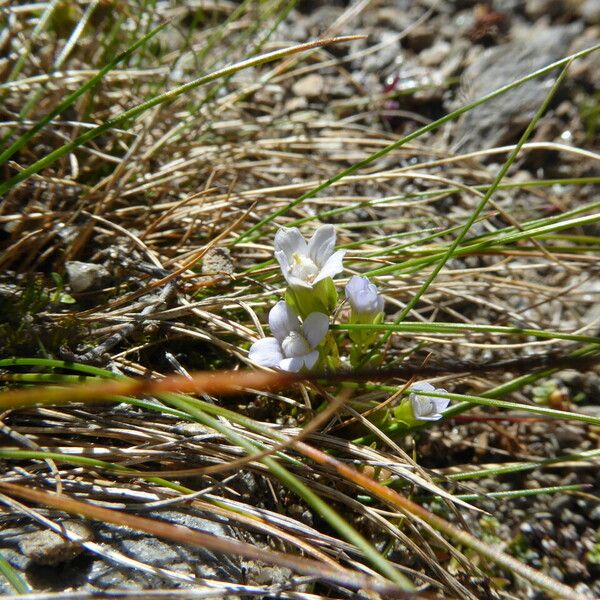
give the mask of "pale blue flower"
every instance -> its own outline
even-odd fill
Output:
[[[427,392],[434,392],[445,393],[446,389],[436,388],[431,384],[427,382],[417,382],[411,386],[409,397],[413,412],[414,418],[418,420],[431,421],[439,420],[442,416],[441,412],[447,408],[451,401],[446,398],[428,396]]]
[[[280,265],[284,277],[290,286],[311,288],[319,282],[329,277],[333,277],[343,270],[342,261],[345,251],[341,250],[334,252],[336,240],[336,233],[333,225],[321,225],[307,243],[298,228],[281,228],[276,234],[274,243],[275,257]]]
[[[316,312],[310,313],[302,323],[297,315],[285,301],[279,301],[271,310],[269,314],[269,323],[273,337],[268,337],[255,342],[249,350],[249,358],[254,362],[265,367],[278,368],[286,371],[297,372],[303,368],[312,369],[315,365],[319,357],[319,353],[316,349],[327,333],[329,325],[329,319],[325,314]]]
[[[366,277],[352,276],[345,288],[345,294],[352,308],[353,316],[353,321],[362,322],[372,322],[378,314],[383,311],[384,303],[384,299],[378,292],[377,287]]]

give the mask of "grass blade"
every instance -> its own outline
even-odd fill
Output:
[[[321,191],[329,187],[334,183],[370,164],[394,150],[425,134],[438,128],[446,123],[454,120],[472,109],[517,87],[526,82],[548,73],[558,67],[562,67],[568,64],[573,60],[584,57],[600,48],[600,44],[566,57],[498,89],[473,102],[468,104],[421,128],[378,151],[363,160],[340,172],[280,209],[275,211],[260,221],[238,237],[235,243],[239,243],[243,241],[252,241],[259,238],[259,230],[303,201],[315,196]]]
[[[11,156],[17,152],[32,138],[48,124],[53,119],[62,113],[80,97],[100,82],[106,74],[130,56],[138,49],[165,27],[169,23],[163,23],[150,31],[132,45],[126,50],[118,55],[97,72],[98,73],[56,105],[54,109],[41,119],[0,154],[0,165],[4,164]]]
[[[111,119],[79,136],[70,142],[60,147],[32,164],[0,185],[0,195],[4,194],[17,185],[75,149],[112,129],[136,118],[148,110],[163,103],[173,100],[179,96],[200,86],[250,67],[254,67],[314,48],[358,39],[362,36],[347,36],[335,38],[319,40],[274,51],[254,57],[226,67],[177,87],[123,112]]]

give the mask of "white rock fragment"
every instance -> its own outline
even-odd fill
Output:
[[[89,290],[101,288],[110,277],[110,274],[106,268],[101,265],[76,261],[68,261],[65,266],[71,289],[75,293],[83,292]]]

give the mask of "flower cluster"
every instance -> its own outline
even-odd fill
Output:
[[[270,311],[268,319],[272,337],[263,338],[251,345],[249,359],[260,366],[295,372],[341,367],[345,359],[354,367],[362,367],[374,360],[372,347],[379,333],[368,328],[348,328],[351,345],[348,359],[340,358],[340,350],[343,346],[343,338],[334,336],[330,328],[330,320],[334,314],[340,314],[351,325],[370,325],[382,322],[384,315],[384,300],[377,287],[365,276],[352,276],[345,287],[345,297],[350,310],[338,311],[338,295],[333,278],[343,271],[344,250],[335,250],[336,232],[333,225],[321,225],[307,242],[297,228],[282,228],[277,231],[274,242],[274,254],[287,284],[285,299],[276,303]],[[426,382],[412,385],[410,397],[400,407],[403,421],[434,420],[441,417],[441,412],[448,404],[447,400],[426,395],[427,392],[438,391]]]

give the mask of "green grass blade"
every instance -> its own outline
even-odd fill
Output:
[[[255,240],[260,237],[259,230],[303,201],[313,197],[336,182],[345,177],[352,174],[396,149],[425,134],[438,128],[446,123],[456,119],[465,113],[480,105],[485,103],[517,87],[526,82],[548,73],[558,67],[563,67],[575,59],[584,57],[600,48],[599,44],[564,58],[525,76],[490,93],[466,105],[396,141],[359,162],[333,176],[280,209],[275,211],[238,236],[236,243]]]
[[[0,155],[0,165],[4,164],[13,154],[20,150],[23,146],[52,120],[63,112],[85,93],[100,82],[106,74],[130,56],[138,49],[165,27],[169,23],[163,23],[152,30],[108,63],[94,76],[76,90],[67,96],[62,102],[58,103],[54,109],[34,125],[5,150]]]
[[[407,591],[414,589],[409,580],[380,554],[368,541],[330,506],[276,460],[270,457],[260,459],[279,480],[302,498],[335,529],[348,541],[358,547],[377,570]],[[189,414],[199,421],[224,435],[231,442],[241,447],[250,455],[257,452],[254,444],[216,419],[208,416],[199,406],[207,406],[204,402],[174,394],[163,394],[160,399]]]
[[[537,237],[549,233],[595,223],[600,222],[600,214],[594,214],[577,218],[559,220],[555,219],[550,223],[530,229],[525,227],[520,231],[510,231],[502,236],[496,236],[495,238],[487,237],[483,240],[454,249],[451,258],[472,254],[491,249],[496,244],[508,245],[525,239]],[[424,266],[434,263],[446,256],[448,250],[442,250],[426,256],[407,260],[402,262],[371,270],[364,274],[370,276],[378,276]]]
[[[266,53],[234,64],[160,94],[151,99],[121,113],[113,118],[75,138],[32,164],[0,185],[0,195],[7,193],[15,186],[80,146],[90,141],[112,129],[135,119],[148,110],[156,106],[175,99],[179,96],[205,84],[235,73],[244,69],[257,66],[289,56],[299,52],[334,43],[349,41],[357,36],[342,37],[320,40]]]
[[[470,404],[480,405],[532,413],[543,416],[567,420],[571,420],[588,423],[596,426],[600,426],[600,418],[589,415],[554,409],[538,405],[532,405],[476,396],[450,393],[427,392],[427,394],[434,397],[447,398],[455,401],[466,402]]]
[[[414,308],[459,246],[489,201],[511,166],[516,159],[522,147],[530,137],[538,122],[547,109],[552,99],[566,76],[567,71],[572,61],[568,61],[542,103],[531,120],[515,147],[499,171],[494,180],[475,209],[472,213],[461,231],[450,245],[446,252],[441,258],[420,288],[400,312],[395,322],[402,322],[410,312]],[[383,337],[385,342],[390,335]]]
[[[7,78],[8,82],[14,81],[19,75],[31,53],[31,48],[39,36],[44,31],[61,0],[54,0],[46,5],[45,9],[38,22],[31,33],[27,41],[25,50],[21,52],[10,73]]]
[[[585,488],[587,484],[571,484],[573,485],[553,486],[528,489],[523,489],[495,492],[491,492],[479,494],[458,494],[453,497],[465,501],[475,501],[488,498],[497,499],[511,499],[529,497],[544,494],[551,494],[575,491],[579,491]],[[441,500],[439,496],[419,496],[414,499],[422,502],[429,501],[434,499]]]
[[[0,359],[0,367],[27,366],[45,367],[49,369],[53,369],[57,368],[76,371],[87,375],[104,378],[113,379],[126,379],[124,375],[119,375],[107,370],[89,365],[67,361],[54,359],[36,358],[12,358],[8,359]]]
[[[480,333],[494,333],[519,336],[530,336],[540,339],[552,339],[600,345],[600,337],[580,335],[554,331],[504,326],[497,326],[467,323],[458,323],[436,322],[427,323],[415,322],[403,322],[405,323],[355,324],[347,324],[331,325],[329,329],[343,331],[362,330],[371,332],[380,331],[394,333],[460,334],[467,332]]]
[[[93,0],[87,7],[81,18],[77,23],[65,45],[54,62],[52,72],[60,70],[82,34],[90,19],[99,4],[99,0]],[[26,119],[31,110],[40,100],[44,93],[44,88],[40,87],[35,91],[27,101],[19,113],[19,119]],[[3,164],[1,157],[0,164]]]
[[[27,583],[5,558],[0,551],[0,572],[6,579],[17,594],[25,594],[32,591]]]
[[[536,469],[541,467],[568,462],[591,459],[600,457],[600,449],[580,452],[537,461],[531,461],[475,470],[462,473],[454,473],[446,475],[446,478],[456,481],[461,481],[482,478],[527,471]]]

